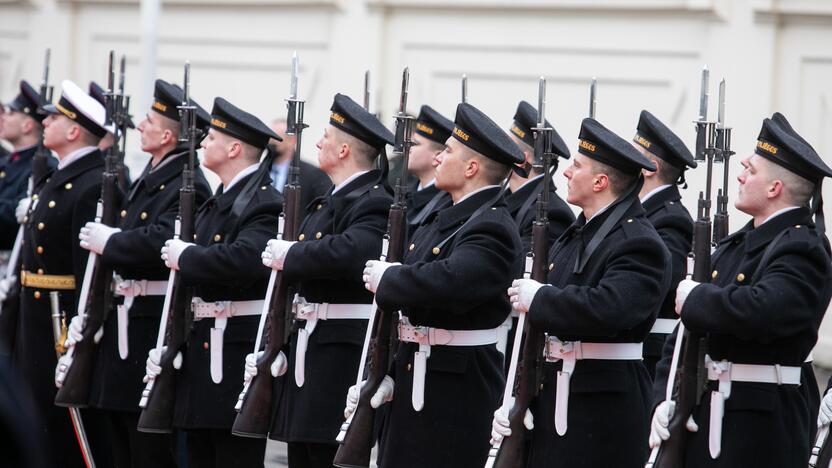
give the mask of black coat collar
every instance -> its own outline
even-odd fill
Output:
[[[86,154],[63,169],[53,171],[50,177],[53,185],[57,186],[63,184],[71,180],[88,171],[98,168],[103,168],[104,164],[104,159],[100,150],[97,149]]]
[[[649,198],[649,199],[642,203],[644,209],[647,216],[651,216],[653,214],[665,205],[665,203],[672,202],[677,202],[681,201],[681,196],[677,185],[672,185],[660,191]]]
[[[440,231],[447,231],[455,228],[465,221],[481,206],[495,198],[500,190],[497,186],[477,193],[459,203],[450,206],[437,212],[436,217],[437,226]],[[505,206],[505,199],[501,196],[499,200],[493,205],[494,207]]]
[[[763,224],[757,228],[753,228],[753,220],[743,228],[746,232],[745,237],[745,251],[748,253],[752,252],[767,245],[783,230],[796,225],[806,225],[810,227],[814,226],[809,209],[802,207],[781,214]]]

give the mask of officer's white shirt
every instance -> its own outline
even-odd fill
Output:
[[[760,225],[761,226],[755,226],[755,228],[762,226],[762,225],[776,217],[787,212],[801,208],[798,206],[793,206],[789,207],[783,208],[775,212],[765,219]]]
[[[655,195],[663,190],[672,186],[671,184],[665,184],[655,188],[646,194],[639,200],[642,204]]]
[[[259,163],[255,163],[247,167],[239,172],[229,183],[227,187],[224,187],[223,192],[226,193],[238,182],[245,177],[257,171],[258,167],[259,167]]]
[[[436,180],[435,178],[429,182],[426,185],[422,186],[420,182],[418,186],[417,187],[417,191],[421,191],[425,189],[434,185]]]
[[[458,201],[454,202],[454,205],[458,204],[476,194],[477,193],[484,191],[488,189],[496,187],[499,188],[499,185],[488,185],[472,191],[465,195],[461,198]]]
[[[363,175],[369,172],[369,170],[365,171],[360,171],[355,173],[336,186],[333,190],[332,194],[334,194],[340,190],[354,180]]]

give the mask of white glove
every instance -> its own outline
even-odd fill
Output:
[[[832,392],[827,392],[821,400],[817,422],[819,428],[826,425],[830,424],[830,421],[832,421]]]
[[[517,279],[513,281],[512,286],[507,291],[513,310],[522,313],[528,312],[535,296],[540,288],[546,285],[534,280],[528,279]]]
[[[693,289],[701,283],[688,279],[684,279],[678,284],[676,292],[675,305],[675,309],[676,313],[680,315],[683,308],[685,302],[688,296]]]
[[[394,380],[389,376],[385,376],[372,398],[370,402],[371,407],[375,409],[388,402],[392,401],[394,390]],[[347,394],[346,405],[344,412],[345,419],[349,419],[357,407],[362,387],[366,384],[366,380],[359,385],[354,385],[350,387]]]
[[[0,279],[0,302],[5,301],[12,286],[16,283],[17,277],[13,275],[7,278]]]
[[[165,243],[161,250],[161,258],[169,269],[179,270],[179,260],[182,253],[189,247],[196,244],[185,242],[179,239],[168,239]]]
[[[81,228],[79,235],[80,242],[80,246],[85,249],[101,255],[110,237],[114,234],[121,231],[121,229],[94,222],[88,222],[85,226]]]
[[[401,263],[393,263],[376,260],[368,260],[363,271],[362,279],[365,284],[365,288],[371,292],[375,293],[382,278],[387,269],[393,266],[401,265]]]
[[[271,239],[268,242],[266,247],[261,255],[263,265],[274,270],[282,270],[285,260],[285,258],[289,250],[296,242],[276,239]]]
[[[19,201],[17,206],[15,210],[15,216],[19,224],[22,224],[24,219],[27,215],[28,209],[31,203],[31,198],[25,197]]]
[[[671,401],[663,401],[656,407],[651,424],[651,429],[649,437],[649,447],[652,449],[670,438],[669,423],[675,412],[675,402]],[[691,415],[686,422],[686,429],[690,432],[698,432],[698,426]]]
[[[491,443],[492,445],[502,441],[504,437],[512,436],[510,427],[509,414],[514,404],[514,400],[513,397],[510,405],[503,405],[494,412],[494,417],[492,421]],[[523,421],[524,426],[530,431],[534,429],[533,416],[527,408]]]
[[[162,369],[160,364],[161,358],[167,350],[167,346],[163,346],[160,348],[151,348],[148,353],[148,357],[146,363],[146,374],[142,381],[146,383],[160,374]],[[182,364],[182,356],[181,352],[177,352],[173,362],[174,369],[180,369]]]
[[[261,351],[256,354],[250,353],[246,356],[245,363],[245,367],[244,382],[250,382],[257,373],[257,361],[265,352]],[[278,377],[284,375],[288,368],[287,359],[284,353],[281,350],[278,355],[270,366],[270,372],[273,377]]]
[[[67,331],[67,337],[65,343],[65,347],[71,347],[82,341],[83,337],[84,319],[80,316],[76,314],[70,321]]]
[[[61,388],[64,381],[66,377],[67,369],[72,365],[73,359],[71,355],[67,353],[60,356],[57,362],[55,373],[55,378],[54,380],[56,388]]]

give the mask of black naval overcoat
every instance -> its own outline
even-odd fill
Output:
[[[60,307],[67,315],[67,324],[76,313],[77,304],[76,291],[80,289],[89,252],[80,247],[78,240],[79,229],[94,218],[96,206],[100,194],[104,160],[99,150],[95,149],[62,169],[51,172],[40,189],[38,205],[27,219],[21,256],[23,270],[48,275],[74,275],[76,290],[60,290]],[[22,287],[21,292],[21,305],[13,354],[15,366],[47,423],[51,452],[58,466],[83,466],[67,410],[54,405],[56,390],[54,380],[56,363],[55,342],[53,337],[49,289]]]
[[[122,279],[167,281],[170,271],[158,255],[165,242],[172,237],[179,206],[179,190],[182,185],[182,171],[187,162],[187,150],[179,148],[168,153],[154,170],[150,172],[150,162],[129,190],[120,210],[118,226],[122,231],[111,236],[102,255],[103,262],[113,268]],[[144,386],[142,381],[148,352],[156,343],[164,296],[136,296],[128,314],[128,357],[122,361],[118,349],[117,315],[115,310],[110,311],[98,352],[91,390],[90,405],[101,409],[132,412],[139,412],[137,404]],[[199,207],[212,193],[201,169],[196,169],[194,178],[195,206]],[[123,302],[123,297],[115,297],[116,305]]]
[[[600,243],[581,274],[574,273],[579,247],[588,242],[618,205],[613,205],[587,222],[582,214],[550,250],[548,283],[555,287],[541,287],[530,306],[529,318],[534,326],[565,341],[581,341],[591,343],[642,343],[652,326],[669,286],[670,254],[648,219],[637,197],[632,194],[618,202],[630,204],[621,219]],[[582,360],[577,362],[571,379],[566,434],[560,437],[555,430],[556,374],[563,367],[560,362],[544,364],[544,385],[532,407],[535,425],[531,442],[529,468],[596,467],[642,468],[647,454],[647,438],[650,420],[651,382],[643,362],[630,360]]]
[[[687,258],[692,246],[693,221],[688,211],[681,202],[681,196],[675,184],[656,193],[643,203],[647,218],[654,227],[670,253],[671,267],[671,280],[670,287],[661,307],[657,318],[670,319],[677,319],[679,315],[675,314],[675,293],[677,285],[685,276],[687,272]],[[662,348],[668,334],[649,334],[644,343],[644,362],[651,377],[655,377],[656,365],[662,355]],[[664,399],[665,387],[654,387],[654,393],[660,402]]]
[[[541,191],[543,179],[539,177],[523,186],[515,192],[509,193],[506,197],[506,202],[510,213],[518,226],[523,244],[524,252],[528,252],[531,248],[533,223],[536,217],[536,204],[537,196]],[[575,215],[564,200],[557,195],[554,181],[550,185],[547,211],[549,223],[549,236],[548,243],[551,247],[560,236],[575,220]]]
[[[408,239],[411,239],[416,230],[425,219],[429,213],[423,213],[424,210],[429,209],[431,213],[447,206],[451,203],[450,195],[443,191],[441,191],[433,184],[418,191],[419,182],[418,181],[410,185],[408,192],[408,196],[407,211]],[[431,201],[438,196],[435,203]],[[429,203],[432,206],[428,207]]]
[[[751,223],[722,241],[713,258],[712,283],[698,286],[688,296],[681,314],[685,327],[708,335],[708,353],[716,361],[723,360],[744,364],[801,366],[817,340],[819,326],[832,296],[832,270],[826,237],[816,231],[809,212],[805,207],[779,214],[756,229]],[[686,467],[802,467],[808,464],[810,444],[809,427],[815,423],[816,413],[810,414],[806,390],[794,385],[733,382],[730,398],[725,402],[721,454],[717,460],[711,460],[708,449],[710,393],[706,392],[693,414],[700,431],[691,435]],[[784,230],[765,265],[759,265],[770,243]],[[717,385],[711,382],[708,390],[713,390]]]
[[[282,209],[282,197],[266,178],[255,191],[254,195],[238,217],[232,216],[233,204],[251,178],[258,176],[259,172],[242,178],[226,192],[221,188],[199,208],[196,221],[196,245],[186,249],[179,258],[180,274],[187,284],[193,286],[193,295],[205,301],[248,301],[264,299],[270,270],[262,266],[261,254],[268,240],[275,237],[278,226],[278,216]],[[234,408],[243,385],[245,355],[252,353],[260,315],[229,317],[223,339],[223,380],[218,384],[213,382],[210,372],[210,332],[215,320],[209,318],[194,322],[189,335],[182,366],[178,372],[174,425],[183,429],[231,429],[236,415]]]
[[[301,226],[298,241],[289,251],[285,260],[283,272],[291,282],[296,283],[298,294],[311,303],[354,304],[368,304],[368,312],[374,296],[365,289],[361,278],[366,261],[379,258],[392,198],[376,169],[357,177],[334,194],[330,193],[312,202]],[[319,320],[308,341],[305,359],[305,383],[299,388],[295,379],[295,355],[298,334],[291,335],[288,372],[276,381],[277,392],[280,396],[274,409],[270,438],[290,442],[333,443],[342,423],[345,397],[350,386],[354,386],[368,321],[357,319]],[[300,320],[297,325],[303,327],[306,320]]]
[[[406,253],[403,266],[390,268],[383,276],[376,294],[377,303],[385,310],[400,310],[414,325],[456,330],[494,329],[504,322],[510,311],[506,290],[522,270],[522,245],[517,229],[501,195],[496,203],[465,224],[477,209],[494,199],[500,189],[490,188],[431,215],[416,233]],[[424,407],[418,412],[414,410],[411,401],[414,355],[418,348],[418,344],[400,342],[392,376],[395,382],[395,393],[382,426],[379,468],[481,468],[486,461],[493,413],[499,405],[504,385],[503,360],[495,345],[473,346],[432,346],[426,365]],[[461,227],[457,234],[436,252],[435,247]]]
[[[18,230],[19,225],[15,214],[15,210],[20,200],[27,195],[28,184],[32,168],[32,158],[37,149],[37,145],[11,153],[0,169],[0,251],[12,249]]]

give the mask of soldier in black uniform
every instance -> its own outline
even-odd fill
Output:
[[[427,217],[431,212],[439,210],[451,203],[450,196],[435,186],[435,172],[434,163],[436,156],[444,150],[445,143],[451,135],[454,124],[428,105],[423,105],[417,118],[412,138],[414,142],[409,155],[408,166],[408,171],[419,180],[409,186],[408,195],[409,199],[407,212],[408,238],[411,238],[418,227]]]
[[[18,230],[18,225],[28,206],[17,209],[21,199],[26,197],[32,166],[32,159],[43,131],[42,122],[46,116],[37,110],[44,104],[36,90],[25,81],[20,81],[20,94],[7,105],[6,113],[0,114],[3,123],[0,127],[0,138],[9,142],[14,149],[0,170],[0,250],[11,250]],[[20,221],[16,215],[16,211],[21,212]]]
[[[527,178],[515,173],[510,176],[508,185],[510,192],[506,197],[508,208],[519,228],[525,252],[529,251],[531,246],[532,228],[535,217],[534,205],[543,186],[542,161],[534,161],[534,139],[532,129],[538,125],[538,111],[526,101],[521,101],[518,105],[510,131],[510,136],[523,152],[525,157],[524,163],[530,170]],[[556,194],[555,184],[551,183],[550,188],[548,207],[549,231],[549,245],[553,244],[557,238],[575,221],[575,215],[565,201]],[[553,129],[552,134],[552,152],[566,160],[570,157],[569,149],[557,132]],[[557,159],[553,159],[552,175],[557,166]],[[547,120],[546,127],[554,128]]]
[[[398,336],[400,341],[392,373],[385,378],[373,400],[373,406],[391,400],[380,436],[381,454],[378,463],[380,468],[436,467],[481,468],[488,454],[489,415],[498,405],[504,381],[501,354],[497,351],[498,328],[506,319],[510,309],[505,289],[522,269],[522,245],[517,227],[507,209],[500,185],[512,168],[522,170],[523,153],[492,120],[470,104],[458,105],[452,137],[447,140],[445,150],[437,156],[436,187],[450,194],[454,204],[429,215],[415,234],[406,251],[403,264],[369,261],[363,277],[368,289],[376,292],[376,302],[385,310],[402,310]],[[358,398],[348,400],[347,414],[352,411]],[[357,394],[358,386],[353,386],[351,395]]]
[[[662,239],[671,255],[671,284],[650,334],[644,343],[644,362],[651,377],[655,376],[656,364],[661,357],[663,344],[669,334],[675,329],[677,322],[674,303],[676,286],[685,277],[687,270],[687,257],[691,250],[693,230],[693,221],[688,211],[682,203],[677,185],[685,185],[684,173],[688,167],[695,168],[696,164],[691,153],[682,140],[647,110],[643,110],[640,115],[636,134],[633,139],[634,147],[656,166],[656,171],[643,170],[644,180],[639,196],[647,217]],[[654,387],[654,392],[660,402],[664,397],[666,389],[660,385]]]
[[[83,225],[94,218],[96,202],[99,198],[104,160],[96,146],[106,132],[104,125],[105,109],[70,80],[62,82],[62,95],[57,104],[43,107],[50,114],[44,121],[44,145],[58,155],[58,167],[43,181],[36,181],[36,185],[42,184],[35,205],[24,219],[25,227],[20,276],[21,290],[21,306],[13,352],[13,359],[17,370],[32,393],[46,425],[44,429],[49,439],[49,453],[55,466],[83,466],[67,410],[54,406],[56,354],[53,336],[49,293],[54,290],[60,292],[60,306],[69,319],[76,314],[77,299],[76,294],[84,274],[88,252],[77,245],[77,234]]]
[[[651,397],[651,381],[642,360],[642,343],[649,333],[669,286],[670,254],[648,219],[637,197],[643,182],[641,170],[655,171],[656,167],[629,143],[608,130],[595,120],[587,117],[582,123],[578,153],[564,174],[569,180],[567,201],[582,208],[582,214],[550,249],[548,285],[529,279],[516,280],[509,292],[514,308],[522,313],[528,311],[529,320],[538,330],[549,333],[544,353],[543,386],[531,409],[534,421],[528,467],[560,468],[576,466],[642,468],[645,459]],[[503,407],[495,413],[493,438],[498,439],[509,434],[507,416],[509,408]]]
[[[754,154],[742,160],[744,170],[738,177],[740,189],[734,206],[754,218],[746,226],[725,238],[713,253],[711,282],[702,284],[686,279],[679,283],[676,295],[676,310],[687,328],[708,335],[708,353],[704,364],[708,371],[708,390],[692,414],[696,432],[689,435],[686,467],[798,467],[807,465],[810,445],[809,426],[816,415],[811,414],[806,393],[801,387],[802,365],[817,340],[818,328],[832,296],[832,268],[822,215],[820,191],[823,178],[832,176],[832,171],[809,145],[778,115],[764,120]],[[667,437],[667,402],[661,402],[654,415],[651,444]]]
[[[115,270],[114,293],[117,304],[108,316],[99,348],[91,387],[90,406],[100,409],[117,467],[146,466],[164,467],[175,466],[169,435],[144,433],[136,430],[139,413],[137,403],[143,388],[142,380],[147,353],[155,344],[169,270],[156,254],[174,233],[174,222],[178,213],[179,193],[182,183],[181,173],[188,160],[187,146],[179,141],[180,126],[177,106],[181,105],[184,96],[182,90],[162,80],[156,80],[152,107],[138,127],[141,134],[142,150],[150,154],[151,158],[141,176],[131,188],[122,204],[118,226],[112,227],[93,222],[87,223],[80,233],[81,247],[101,255],[102,261]],[[197,205],[201,205],[210,195],[210,187],[198,167],[193,175]],[[207,131],[211,116],[197,104],[197,125],[202,132]],[[70,324],[70,332],[80,336],[81,326],[77,317]]]
[[[297,287],[296,309],[297,331],[291,338],[288,371],[278,382],[280,397],[275,406],[270,438],[288,442],[289,467],[330,467],[337,449],[335,438],[343,421],[344,396],[356,377],[373,296],[363,288],[360,275],[366,261],[379,257],[392,199],[385,181],[386,174],[373,168],[375,160],[388,144],[393,144],[393,136],[378,119],[345,95],[337,94],[332,105],[329,123],[317,144],[319,165],[330,177],[334,186],[328,194],[310,205],[297,240],[271,240],[263,253],[263,264],[283,272]],[[273,366],[277,374],[286,373],[287,365]],[[281,355],[278,359],[285,363],[286,358]]]
[[[241,110],[222,98],[215,98],[210,129],[202,143],[204,166],[218,175],[223,185],[198,209],[194,243],[176,239],[168,240],[162,250],[162,257],[168,267],[179,270],[182,279],[193,288],[193,323],[177,380],[174,426],[185,431],[189,468],[262,467],[266,440],[232,436],[230,430],[236,415],[234,408],[239,394],[245,356],[253,347],[268,280],[268,270],[257,267],[261,248],[277,230],[277,217],[282,208],[282,197],[270,184],[268,173],[269,158],[258,164],[262,153],[271,138],[280,138],[256,117]],[[146,372],[150,376],[158,375],[161,350],[154,348],[149,353]]]

